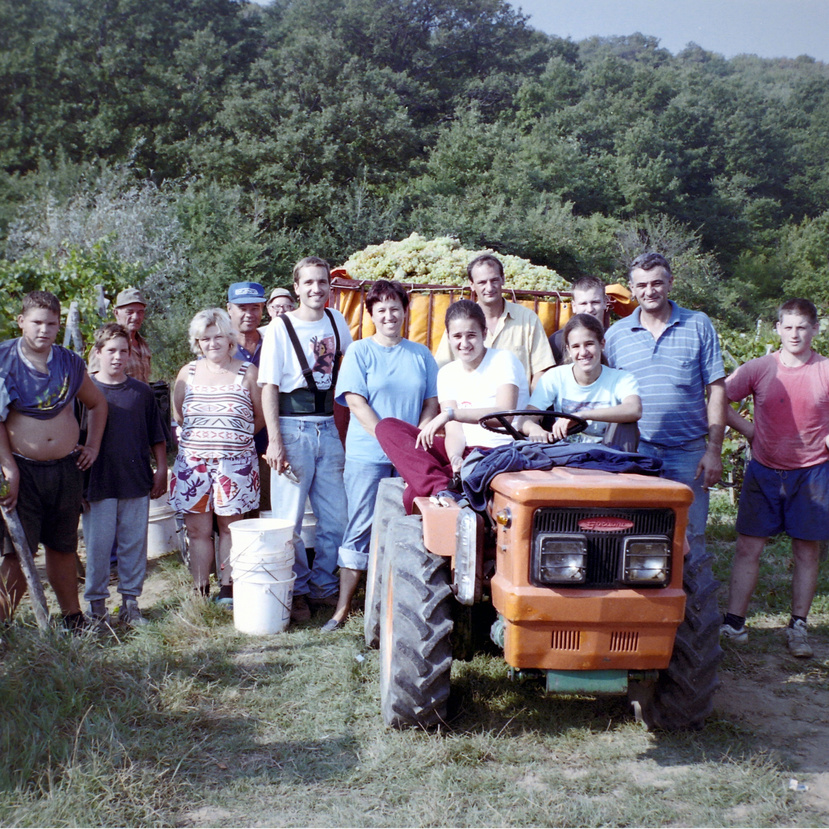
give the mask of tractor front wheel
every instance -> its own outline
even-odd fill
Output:
[[[380,618],[385,547],[389,524],[392,520],[406,516],[402,498],[405,484],[401,477],[382,479],[379,485],[374,509],[366,583],[364,610],[364,635],[366,646],[372,648],[379,648]]]
[[[713,706],[713,698],[719,683],[717,671],[722,653],[719,642],[719,630],[721,619],[717,604],[718,582],[714,579],[711,568],[711,557],[706,554],[693,559],[689,555],[685,561],[683,584],[686,594],[685,617],[677,632],[671,661],[654,682],[632,683],[629,694],[637,719],[648,728],[668,731],[701,729]]]
[[[397,728],[414,727],[433,727],[445,722],[449,695],[452,658],[451,642],[452,626],[451,605],[453,601],[448,560],[430,553],[424,548],[422,537],[422,520],[420,516],[408,516],[391,521],[387,533],[380,631],[380,690],[382,715],[386,725]]]

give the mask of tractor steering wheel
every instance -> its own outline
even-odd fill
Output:
[[[548,409],[543,412],[536,409],[524,409],[520,410],[510,410],[492,413],[479,419],[478,424],[488,430],[497,434],[508,435],[517,440],[528,440],[527,436],[519,432],[510,421],[514,416],[537,416],[542,413],[541,427],[550,432],[554,420],[560,417],[566,418],[574,422],[574,426],[568,430],[568,435],[578,434],[586,430],[589,425],[585,419],[573,414]],[[497,420],[499,425],[492,425],[487,422],[493,420]]]

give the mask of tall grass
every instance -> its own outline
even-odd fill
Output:
[[[146,628],[114,637],[42,635],[32,626],[17,624],[6,633],[0,665],[0,824],[25,826],[206,825],[434,826],[451,825],[818,825],[826,819],[807,810],[785,786],[791,773],[787,759],[737,722],[715,717],[703,733],[670,735],[649,734],[634,723],[623,699],[546,697],[536,685],[510,682],[503,660],[487,654],[453,667],[453,706],[449,724],[437,733],[386,731],[379,716],[378,655],[363,648],[361,618],[355,616],[339,634],[321,634],[322,613],[309,624],[276,636],[252,638],[237,634],[224,611],[190,597],[182,569],[170,562],[163,572],[169,591],[148,613],[154,622]]]

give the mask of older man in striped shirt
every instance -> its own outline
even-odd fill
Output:
[[[615,323],[606,333],[605,353],[611,366],[632,372],[638,381],[643,410],[639,425],[641,437],[639,452],[662,459],[665,477],[687,484],[694,491],[694,501],[689,512],[688,540],[694,555],[704,553],[709,488],[720,479],[722,471],[721,455],[727,404],[724,379],[725,374],[717,335],[709,319],[705,314],[680,307],[668,298],[673,284],[673,276],[668,260],[659,253],[640,254],[632,263],[629,272],[630,289],[640,305],[632,315]]]

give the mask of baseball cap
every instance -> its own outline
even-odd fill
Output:
[[[145,306],[148,304],[146,300],[138,289],[134,288],[127,288],[118,293],[113,308],[119,308],[134,303],[139,303]]]
[[[272,290],[269,297],[269,301],[277,297],[286,297],[294,301],[294,298],[290,291],[284,288],[277,287]]]
[[[261,284],[253,282],[239,282],[231,284],[228,290],[228,302],[238,304],[265,303],[264,289]]]

